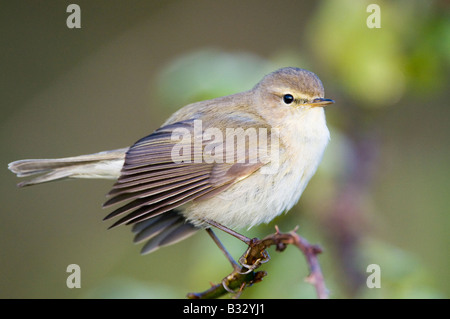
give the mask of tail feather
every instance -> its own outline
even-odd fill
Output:
[[[108,151],[87,155],[55,159],[31,159],[21,160],[9,163],[8,168],[19,177],[25,177],[38,175],[31,179],[18,184],[19,187],[28,186],[58,180],[69,178],[93,178],[116,179],[120,176],[128,148],[124,148],[111,151]],[[141,254],[148,254],[162,247],[174,244],[194,234],[201,229],[188,222],[185,218],[178,210],[174,209],[163,214],[138,222],[133,225],[133,231],[135,235],[134,243],[139,243],[146,241],[141,251]]]
[[[141,250],[141,254],[148,254],[162,247],[174,244],[196,233],[201,228],[198,228],[186,220],[182,214],[176,209],[160,215],[137,223],[133,225],[133,232],[136,234],[134,240],[135,243],[140,243],[144,241],[147,241]]]
[[[43,183],[68,178],[95,178],[114,179],[119,177],[121,169],[123,165],[125,156],[128,148],[124,148],[115,150],[86,155],[56,159],[31,159],[21,160],[9,163],[8,168],[19,177],[25,177],[38,174],[43,174],[30,180],[19,183],[18,186],[21,187]]]

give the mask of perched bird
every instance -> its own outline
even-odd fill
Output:
[[[149,253],[163,246],[175,243],[200,230],[214,226],[224,230],[247,228],[267,222],[291,208],[299,199],[307,184],[317,169],[329,139],[323,107],[335,102],[324,98],[324,88],[318,77],[312,72],[300,68],[287,67],[266,75],[252,90],[187,105],[176,112],[158,129],[148,136],[141,139],[130,147],[87,155],[56,159],[31,159],[15,161],[9,164],[9,169],[20,177],[42,174],[33,179],[17,184],[21,187],[68,178],[101,178],[118,180],[114,184],[104,207],[122,204],[104,219],[119,218],[111,227],[132,223],[136,242],[147,241],[141,253]]]

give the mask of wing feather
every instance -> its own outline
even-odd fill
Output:
[[[108,195],[112,197],[105,202],[104,207],[129,201],[104,218],[107,219],[124,215],[110,227],[126,224],[135,224],[160,215],[176,208],[193,200],[203,200],[222,192],[240,180],[252,174],[262,166],[262,162],[230,163],[225,163],[194,161],[199,152],[202,152],[207,142],[203,141],[200,150],[194,147],[194,137],[193,120],[189,120],[170,124],[162,127],[150,135],[138,141],[127,151],[121,175]],[[188,145],[191,151],[181,155],[182,161],[177,158],[176,163],[172,158],[172,151],[179,140],[172,140],[173,131],[181,128],[189,132],[192,139]],[[249,158],[249,152],[244,150],[244,157]],[[252,127],[247,120],[244,125]],[[233,157],[238,158],[240,154],[235,153]],[[190,229],[193,225],[180,228]]]

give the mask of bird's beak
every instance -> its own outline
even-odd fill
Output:
[[[316,98],[310,103],[307,104],[311,107],[323,107],[328,105],[331,104],[335,103],[334,100],[330,99],[320,98]]]

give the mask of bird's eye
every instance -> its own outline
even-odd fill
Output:
[[[292,104],[290,103],[294,102],[294,97],[290,94],[286,94],[283,96],[283,100],[285,104]]]

